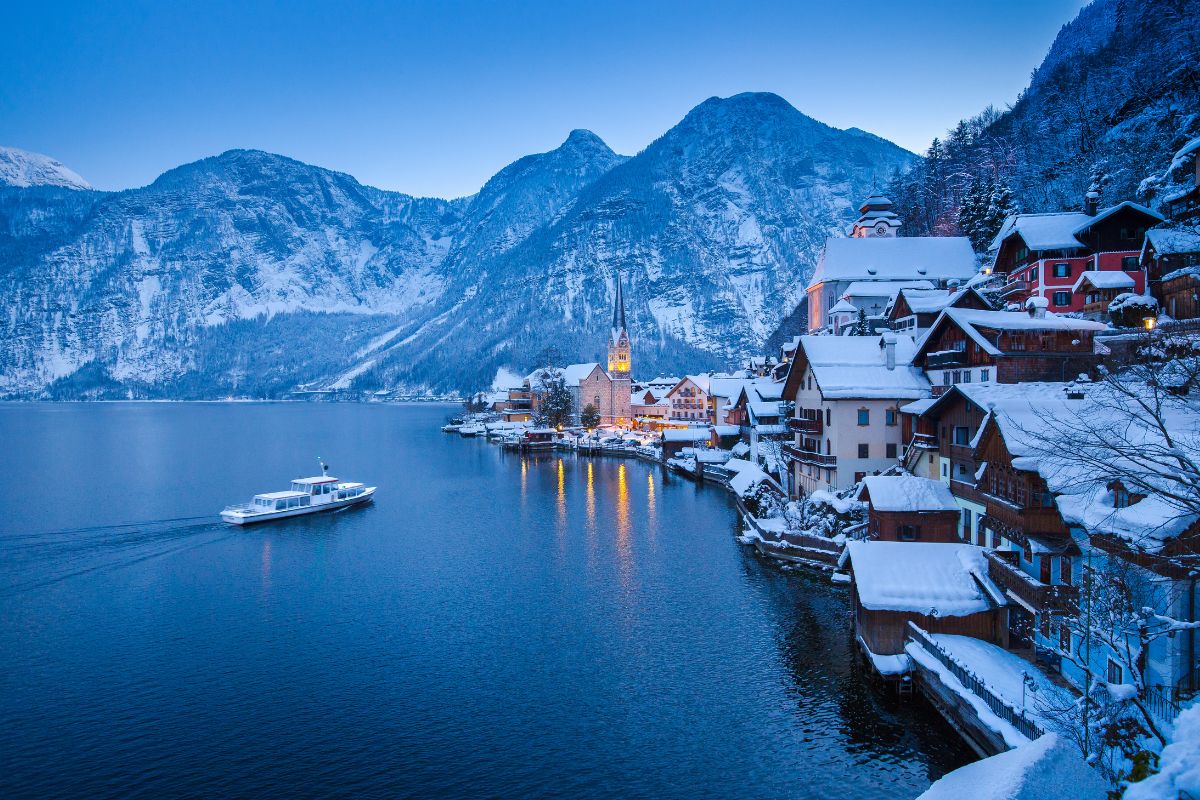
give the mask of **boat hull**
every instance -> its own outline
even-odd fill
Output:
[[[241,526],[264,523],[294,517],[335,511],[370,502],[377,488],[370,487],[357,497],[289,509],[273,510],[259,513],[221,512],[221,518],[225,523]]]

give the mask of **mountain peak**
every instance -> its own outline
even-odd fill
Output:
[[[54,186],[64,188],[83,190],[91,190],[91,185],[79,175],[57,160],[45,155],[15,148],[0,146],[0,184],[24,188],[35,186]]]

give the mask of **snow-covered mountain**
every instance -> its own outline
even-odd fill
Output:
[[[91,185],[79,175],[58,161],[48,156],[9,147],[0,146],[0,184],[14,187],[51,186],[73,189],[92,189]]]
[[[413,197],[363,186],[351,177],[266,153],[237,150],[171,170],[145,188],[110,194],[96,192],[0,187],[0,335],[13,344],[0,353],[0,394],[68,396],[272,396],[305,387],[469,389],[488,384],[499,365],[525,369],[550,344],[569,359],[590,360],[601,354],[616,274],[622,275],[640,371],[693,368],[754,352],[800,298],[823,239],[853,218],[852,204],[915,157],[892,144],[858,130],[839,131],[810,119],[773,94],[747,94],[704,102],[661,138],[631,159],[616,154],[591,132],[575,130],[557,150],[520,159],[499,172],[473,197],[451,201]]]

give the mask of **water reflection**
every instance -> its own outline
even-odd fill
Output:
[[[617,478],[617,504],[616,527],[617,554],[621,576],[622,586],[627,592],[631,587],[633,560],[630,531],[630,506],[626,464],[622,463],[618,465]]]
[[[264,600],[269,592],[271,581],[271,538],[263,538],[263,544],[261,558],[261,594]]]
[[[560,456],[556,463],[557,479],[556,510],[556,536],[560,558],[565,552],[567,528],[567,508],[565,486],[565,470],[564,461]]]
[[[652,547],[656,542],[657,527],[656,504],[654,473],[651,471],[647,471],[647,540]]]

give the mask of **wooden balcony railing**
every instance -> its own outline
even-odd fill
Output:
[[[1058,610],[1068,607],[1078,600],[1078,591],[1076,587],[1061,584],[1049,585],[1026,573],[1014,562],[1018,554],[1014,551],[985,551],[985,557],[988,561],[989,577],[1003,589],[1010,592],[1027,605],[1038,610]]]
[[[821,418],[797,417],[788,418],[788,427],[790,431],[813,435],[820,435],[823,431],[823,422]]]
[[[931,369],[936,369],[960,367],[967,365],[967,359],[965,351],[957,350],[947,350],[926,354],[926,368]]]
[[[782,450],[785,457],[795,461],[827,467],[835,467],[837,462],[837,457],[833,455],[826,455],[816,452],[803,450],[793,444],[783,444]]]
[[[1028,281],[1022,280],[1013,280],[1006,283],[1001,289],[1000,296],[1004,297],[1009,295],[1028,291],[1030,285]]]

